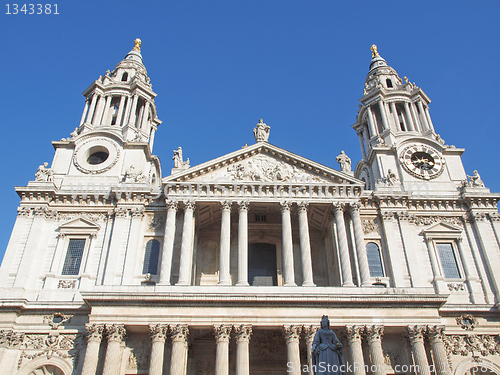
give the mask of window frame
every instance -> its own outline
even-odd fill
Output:
[[[73,279],[81,277],[84,272],[86,266],[90,248],[92,239],[95,236],[88,234],[80,234],[82,235],[74,234],[63,235],[64,240],[63,247],[63,255],[60,260],[60,263],[58,269],[58,275],[63,278]],[[63,274],[64,267],[68,253],[69,249],[69,244],[71,239],[81,239],[85,240],[85,243],[80,263],[80,266],[77,274]]]
[[[139,263],[140,267],[138,270],[141,279],[144,279],[141,282],[142,285],[147,285],[143,283],[158,283],[160,278],[161,268],[162,255],[163,241],[163,237],[157,236],[153,236],[149,235],[144,237],[143,242],[140,261]],[[148,273],[144,273],[144,266],[146,251],[147,243],[152,240],[155,240],[159,242],[159,250],[157,270],[157,274],[150,274],[149,273],[150,277],[148,277]]]
[[[455,281],[465,281],[465,274],[460,257],[458,249],[457,239],[445,238],[433,238],[432,241],[434,250],[439,267],[440,275],[444,280]],[[439,251],[437,245],[440,244],[451,244],[452,251],[459,276],[458,278],[447,278],[445,274],[444,269]]]

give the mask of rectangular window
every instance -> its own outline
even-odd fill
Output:
[[[258,222],[266,222],[266,215],[264,214],[258,214],[256,215],[255,216],[255,221]]]
[[[438,252],[441,263],[443,274],[445,278],[450,279],[460,278],[460,274],[457,262],[453,248],[452,243],[436,243],[437,252]]]
[[[78,275],[79,273],[86,240],[84,239],[70,239],[69,241],[68,248],[63,268],[62,275]]]

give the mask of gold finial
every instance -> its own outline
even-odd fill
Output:
[[[377,50],[377,46],[374,44],[373,44],[370,49],[371,49],[372,53],[372,58],[378,56],[379,56],[379,54]]]
[[[141,52],[141,48],[140,50],[141,44],[141,39],[137,38],[137,40],[136,38],[134,42],[135,44],[135,45],[133,49],[139,52]]]

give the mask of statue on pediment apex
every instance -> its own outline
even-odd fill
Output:
[[[267,142],[269,137],[270,130],[270,126],[269,126],[263,122],[263,119],[259,119],[259,121],[253,131],[256,142]]]

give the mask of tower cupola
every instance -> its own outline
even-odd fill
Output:
[[[152,150],[154,134],[161,122],[158,118],[154,101],[156,95],[153,91],[141,53],[141,40],[136,38],[134,48],[116,66],[112,73],[108,70],[105,75],[92,83],[83,94],[86,98],[85,106],[77,133],[78,135],[92,131],[108,131],[116,134],[125,142],[148,142]]]

